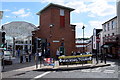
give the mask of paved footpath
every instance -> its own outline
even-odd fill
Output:
[[[85,64],[85,65],[70,65],[67,67],[67,66],[60,66],[60,67],[55,67],[53,68],[53,66],[44,66],[42,65],[41,69],[40,67],[36,71],[35,62],[33,61],[32,62],[24,62],[24,63],[15,63],[16,64],[10,65],[5,67],[6,70],[5,70],[5,72],[2,72],[2,76],[3,78],[32,78],[35,77],[36,78],[37,76],[39,77],[49,78],[50,77],[50,78],[55,78],[55,77],[58,78],[59,77],[60,78],[60,76],[59,75],[61,75],[61,78],[64,78],[65,75],[62,75],[62,74],[67,73],[65,71],[62,74],[61,73],[59,74],[59,72],[56,72],[56,71],[52,71],[53,73],[46,73],[49,72],[49,71],[46,72],[46,71],[39,71],[39,70],[43,70],[47,68],[47,69],[57,69],[60,68],[61,70],[63,69],[66,70],[67,68],[80,68],[80,67],[83,67],[84,68],[85,66],[94,66],[96,64],[94,63],[92,65],[91,64]],[[82,75],[82,73],[84,73],[85,72],[86,73],[87,72],[89,74],[89,71],[91,73],[92,72],[92,73],[101,72],[101,69],[99,67],[98,68],[96,67],[96,69],[84,69],[79,71],[79,70],[76,70],[76,71],[72,72],[72,70],[70,71],[69,72],[71,76],[73,76],[73,79],[75,76],[73,76],[73,74],[76,74],[76,75],[81,74]],[[114,74],[114,73],[116,73],[117,70],[117,68],[113,69],[116,65],[113,65],[116,63],[110,61],[107,61],[109,64],[113,64],[111,66],[107,66],[102,68],[105,68],[104,71],[102,70],[102,72],[106,73],[107,75],[108,73],[113,73],[111,75],[113,74],[116,75],[116,74]],[[47,76],[44,75],[44,76],[38,76],[38,75],[40,75],[40,74],[43,75],[43,74],[51,74]],[[101,63],[102,64],[96,65],[99,66],[99,65],[104,65],[104,63]],[[57,74],[59,74],[58,77]],[[69,78],[70,76],[68,76]],[[82,72],[82,73],[79,73]],[[53,75],[56,75],[56,76]],[[113,76],[116,77],[116,76]],[[61,68],[63,68],[61,69]],[[52,72],[50,71],[50,72]],[[95,72],[95,71],[97,71]],[[76,72],[74,73],[74,72]],[[101,74],[102,75],[102,73]],[[112,68],[111,68],[112,67]],[[115,70],[116,69],[116,70]],[[115,71],[114,70],[115,70]],[[45,72],[45,73],[44,73]],[[93,74],[92,74],[93,75]],[[94,74],[95,75],[95,74]],[[67,77],[67,76],[66,77]],[[78,76],[79,77],[79,76]],[[112,77],[112,76],[111,76]]]

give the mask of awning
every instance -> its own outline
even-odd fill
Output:
[[[114,46],[114,44],[105,44],[100,47],[102,48],[108,48]]]

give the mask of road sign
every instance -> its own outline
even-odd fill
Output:
[[[96,42],[99,43],[100,42],[100,38],[98,37],[96,37]]]

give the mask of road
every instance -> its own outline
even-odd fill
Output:
[[[14,71],[4,72],[3,74],[3,78],[27,78],[31,79],[44,78],[108,78],[112,80],[115,80],[112,78],[118,78],[118,73],[120,73],[120,71],[118,69],[118,63],[117,63],[113,61],[108,61],[106,62],[111,64],[111,66],[101,67],[90,69],[75,70],[69,71],[36,71],[30,70],[30,69],[25,71],[25,68],[24,70],[22,69],[18,71],[19,70]],[[35,67],[34,65],[33,67]],[[28,69],[27,67],[26,69]]]

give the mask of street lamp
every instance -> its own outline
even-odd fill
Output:
[[[1,75],[0,79],[2,79],[2,75],[1,71],[4,69],[4,65],[3,64],[3,68],[1,64],[3,60],[2,61],[3,57],[2,59],[2,53],[1,55],[2,51],[1,49],[0,52],[0,77]],[[1,27],[1,23],[3,15],[3,11],[0,11],[0,29]]]
[[[84,51],[84,30],[85,26],[83,24],[82,30],[83,28],[83,53]]]

